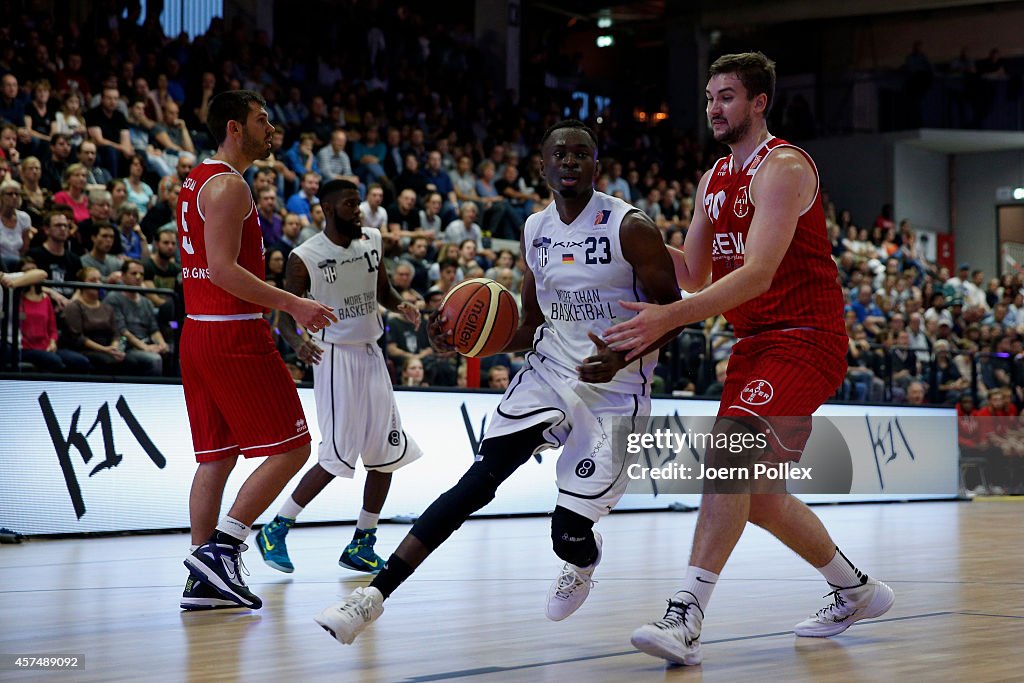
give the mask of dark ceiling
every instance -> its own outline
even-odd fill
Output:
[[[565,16],[568,21],[595,24],[600,16],[610,16],[619,30],[639,30],[684,21],[695,22],[708,29],[748,28],[797,21],[846,18],[975,7],[979,8],[1011,4],[1024,4],[1016,0],[859,0],[852,2],[845,0],[779,0],[769,3],[759,0],[639,0],[606,4],[585,0],[526,0],[527,5]]]

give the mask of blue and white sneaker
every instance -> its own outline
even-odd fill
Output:
[[[294,567],[289,557],[285,539],[289,529],[295,524],[295,520],[278,515],[269,523],[263,526],[258,533],[256,543],[258,549],[265,563],[269,566],[281,572],[290,573],[294,572]]]
[[[191,555],[186,557],[184,563],[196,576],[225,598],[245,607],[256,609],[262,608],[262,600],[250,591],[241,575],[247,572],[240,556],[248,547],[245,543],[235,544],[212,541],[199,546]]]
[[[223,598],[221,594],[204,582],[194,573],[190,573],[185,585],[180,603],[180,609],[188,611],[198,611],[242,607],[237,602]]]
[[[376,540],[376,528],[364,530],[357,530],[356,536],[346,547],[339,558],[339,565],[357,571],[373,574],[380,573],[386,562],[374,552],[374,547]]]

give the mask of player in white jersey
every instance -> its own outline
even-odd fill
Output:
[[[571,615],[589,595],[593,572],[601,558],[601,540],[592,527],[622,496],[626,483],[624,454],[612,453],[610,418],[636,418],[649,415],[650,389],[657,349],[679,331],[675,329],[643,351],[642,358],[629,363],[599,338],[604,329],[633,315],[620,305],[620,300],[668,303],[679,299],[671,262],[658,229],[645,214],[619,200],[593,190],[598,165],[596,135],[580,121],[565,120],[549,128],[541,142],[545,176],[556,201],[527,220],[520,245],[529,267],[523,279],[521,326],[503,352],[531,349],[523,368],[510,383],[490,423],[475,462],[455,486],[435,501],[423,514],[368,588],[358,588],[343,602],[323,610],[315,620],[341,642],[348,643],[383,612],[383,602],[465,519],[492,500],[499,485],[535,454],[550,448],[564,447],[557,465],[558,502],[552,517],[552,549],[566,563],[548,593],[547,616],[556,621]],[[444,318],[431,320],[431,341],[439,351],[451,350],[451,336],[441,337]]]
[[[353,539],[343,551],[338,564],[355,570],[376,574],[385,564],[374,552],[377,522],[389,489],[393,472],[420,457],[422,451],[403,431],[383,353],[375,342],[384,330],[377,303],[419,325],[420,313],[413,305],[403,301],[380,264],[382,237],[378,229],[362,228],[357,185],[339,179],[325,184],[318,193],[326,218],[325,230],[292,250],[286,269],[285,289],[299,296],[307,294],[335,311],[338,324],[305,341],[297,332],[295,323],[285,314],[279,330],[301,359],[314,364],[314,389],[321,439],[317,463],[305,475],[272,522],[262,527],[256,543],[267,565],[290,574],[294,569],[284,540],[300,511],[336,477],[352,478],[359,458],[367,472],[363,502]]]

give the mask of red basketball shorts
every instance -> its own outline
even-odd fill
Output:
[[[842,383],[847,371],[846,355],[848,344],[847,337],[813,330],[786,330],[765,332],[739,340],[732,348],[718,416],[746,418],[770,431],[768,460],[778,462],[799,460],[811,431],[811,414],[836,392]]]
[[[247,457],[267,456],[287,452],[312,441],[294,382],[275,347],[267,322],[262,319],[203,321],[187,319],[182,333],[180,359],[184,392],[197,462],[214,461],[241,454]]]

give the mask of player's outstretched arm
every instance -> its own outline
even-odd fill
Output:
[[[216,285],[234,296],[257,305],[287,312],[308,331],[320,329],[338,320],[328,307],[308,299],[303,299],[267,284],[238,264],[243,222],[252,205],[251,194],[245,182],[233,175],[222,175],[208,182],[199,198],[206,218],[205,241],[210,280]]]
[[[619,233],[620,246],[624,257],[633,268],[640,287],[653,306],[665,305],[679,300],[680,296],[672,266],[672,260],[665,247],[660,231],[647,215],[639,211],[633,211],[623,218]],[[609,382],[618,371],[632,360],[625,351],[612,348],[606,341],[590,332],[589,336],[595,345],[595,353],[584,360],[577,370],[582,381],[593,383]],[[657,349],[678,334],[679,329],[672,329],[641,350],[638,356]]]
[[[816,191],[816,179],[808,162],[799,152],[784,148],[770,155],[760,168],[751,187],[751,199],[757,208],[748,232],[743,265],[692,297],[667,306],[623,302],[624,307],[641,312],[629,321],[613,326],[606,331],[605,340],[618,350],[629,350],[629,359],[639,356],[641,351],[673,327],[705,319],[736,307],[764,293],[768,288],[793,238],[800,213],[812,200]]]

